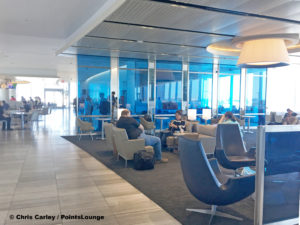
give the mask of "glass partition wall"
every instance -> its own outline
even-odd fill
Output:
[[[110,58],[106,57],[92,56],[78,55],[77,59],[78,69],[78,103],[77,107],[79,116],[85,116],[96,115],[109,116],[110,114]],[[100,129],[99,124],[93,117],[81,117],[92,122],[93,122],[93,126],[98,130]]]
[[[212,80],[213,64],[206,64],[190,63],[189,66],[189,108],[192,109],[197,109],[197,114],[202,114],[202,109],[206,108],[207,109],[211,109],[212,107]]]
[[[146,114],[148,110],[148,60],[129,59],[125,58],[119,58],[119,92],[120,96],[119,101],[119,108],[126,108],[130,110],[132,115],[139,114]]]
[[[239,113],[240,107],[240,84],[241,70],[239,67],[232,65],[226,65],[220,64],[219,67],[218,94],[218,112],[219,114],[223,114],[228,111],[230,111],[236,114]]]
[[[241,69],[235,65],[221,64],[217,67],[212,63],[203,63],[166,61],[125,58],[118,58],[116,62],[118,66],[117,78],[113,83],[117,82],[116,86],[118,102],[120,108],[129,108],[133,116],[139,116],[147,113],[154,114],[158,120],[156,126],[160,127],[160,122],[159,117],[169,117],[163,121],[163,127],[167,126],[169,120],[174,119],[175,110],[197,109],[198,116],[202,114],[202,109],[211,109],[215,113],[222,114],[227,111],[231,111],[238,115],[241,108],[244,109],[246,114],[255,115],[256,117],[251,119],[252,125],[263,124],[266,105],[266,69],[250,69],[244,70],[245,79],[241,79]],[[78,115],[93,115],[110,116],[111,106],[111,92],[112,88],[111,73],[111,58],[107,57],[78,55]],[[217,104],[212,105],[213,93],[213,77],[217,80]],[[213,72],[213,68],[218,68],[214,73],[217,73],[217,77],[213,76]],[[98,128],[98,122],[94,121],[94,125]],[[241,81],[245,87],[241,89]]]

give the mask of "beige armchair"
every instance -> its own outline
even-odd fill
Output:
[[[104,129],[107,145],[108,143],[109,148],[113,150],[114,157],[115,156],[117,156],[117,152],[113,137],[113,133],[112,128],[115,126],[111,123],[104,122]]]
[[[151,146],[145,146],[145,140],[143,139],[136,139],[128,140],[128,137],[125,129],[121,129],[116,127],[112,127],[113,136],[113,140],[115,144],[118,156],[118,160],[120,155],[125,161],[125,167],[127,167],[127,161],[133,159],[134,153],[140,150],[144,150],[148,151],[153,152],[153,147]]]
[[[92,131],[94,131],[95,130],[93,126],[92,127],[92,123],[84,121],[83,121],[79,118],[76,119],[77,127],[79,127],[79,140],[80,140],[83,133],[89,133],[90,136],[93,141]]]
[[[155,129],[156,127],[154,123],[152,122],[150,122],[146,120],[142,117],[140,117],[140,122],[144,128],[145,131],[150,131],[150,134],[155,134]]]

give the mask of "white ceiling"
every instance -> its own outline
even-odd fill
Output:
[[[175,1],[153,0],[127,0],[122,6],[113,13],[102,23],[80,40],[72,45],[65,53],[72,54],[113,55],[117,54],[126,56],[146,58],[150,57],[163,58],[174,57],[178,59],[187,58],[194,61],[203,61],[204,57],[209,57],[213,58],[214,56],[206,52],[205,47],[214,42],[228,39],[234,36],[240,36],[260,34],[281,33],[300,33],[300,1],[292,0],[229,0],[225,1],[215,0],[179,0]]]
[[[16,75],[33,76],[59,76],[74,77],[76,73],[76,66],[75,57],[65,56],[56,56],[55,53],[60,47],[64,45],[68,38],[74,33],[88,20],[99,11],[104,4],[110,0],[0,0],[0,75],[4,75],[11,76]]]

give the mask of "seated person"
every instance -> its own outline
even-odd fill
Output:
[[[293,112],[292,110],[288,108],[287,111],[287,112],[284,116],[282,123],[284,125],[292,125],[299,124],[299,121],[297,117],[297,113]]]
[[[6,130],[13,130],[10,127],[11,122],[11,118],[9,116],[5,115],[5,111],[4,106],[2,101],[0,101],[0,120],[6,120],[7,123],[7,127],[6,128],[6,123],[4,122],[3,121],[2,130],[8,129]]]
[[[146,147],[148,145],[153,146],[154,149],[156,162],[159,162],[164,163],[168,162],[168,159],[164,158],[162,158],[161,151],[161,141],[158,137],[145,134],[143,126],[136,120],[130,116],[130,111],[126,109],[122,111],[121,116],[116,125],[118,128],[122,128],[126,130],[129,139],[145,139],[145,143]]]
[[[182,120],[182,112],[181,110],[177,110],[175,114],[175,120],[172,120],[169,125],[169,130],[173,133],[177,131],[178,132],[182,132],[186,130],[186,124],[184,120]]]
[[[172,133],[169,135],[171,135],[175,132],[179,132],[184,133],[182,132],[186,131],[186,124],[184,120],[182,120],[182,112],[181,110],[177,110],[175,114],[175,120],[172,120],[169,125],[169,131]],[[178,138],[174,137],[175,136],[167,136],[166,142],[167,146],[167,148],[172,150],[176,148],[177,148],[178,144]]]
[[[218,124],[224,123],[228,123],[232,124],[230,123],[235,123],[239,124],[237,119],[235,117],[232,112],[228,111],[224,114],[223,114],[221,118],[218,122]]]

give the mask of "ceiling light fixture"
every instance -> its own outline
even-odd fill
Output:
[[[300,49],[295,47],[299,40],[299,34],[267,34],[265,35],[258,35],[242,37],[237,37],[229,40],[211,44],[207,47],[207,51],[219,55],[234,55],[239,56],[238,60],[237,65],[244,68],[258,68],[277,67],[289,65],[289,58],[288,54],[289,48],[294,52]]]

